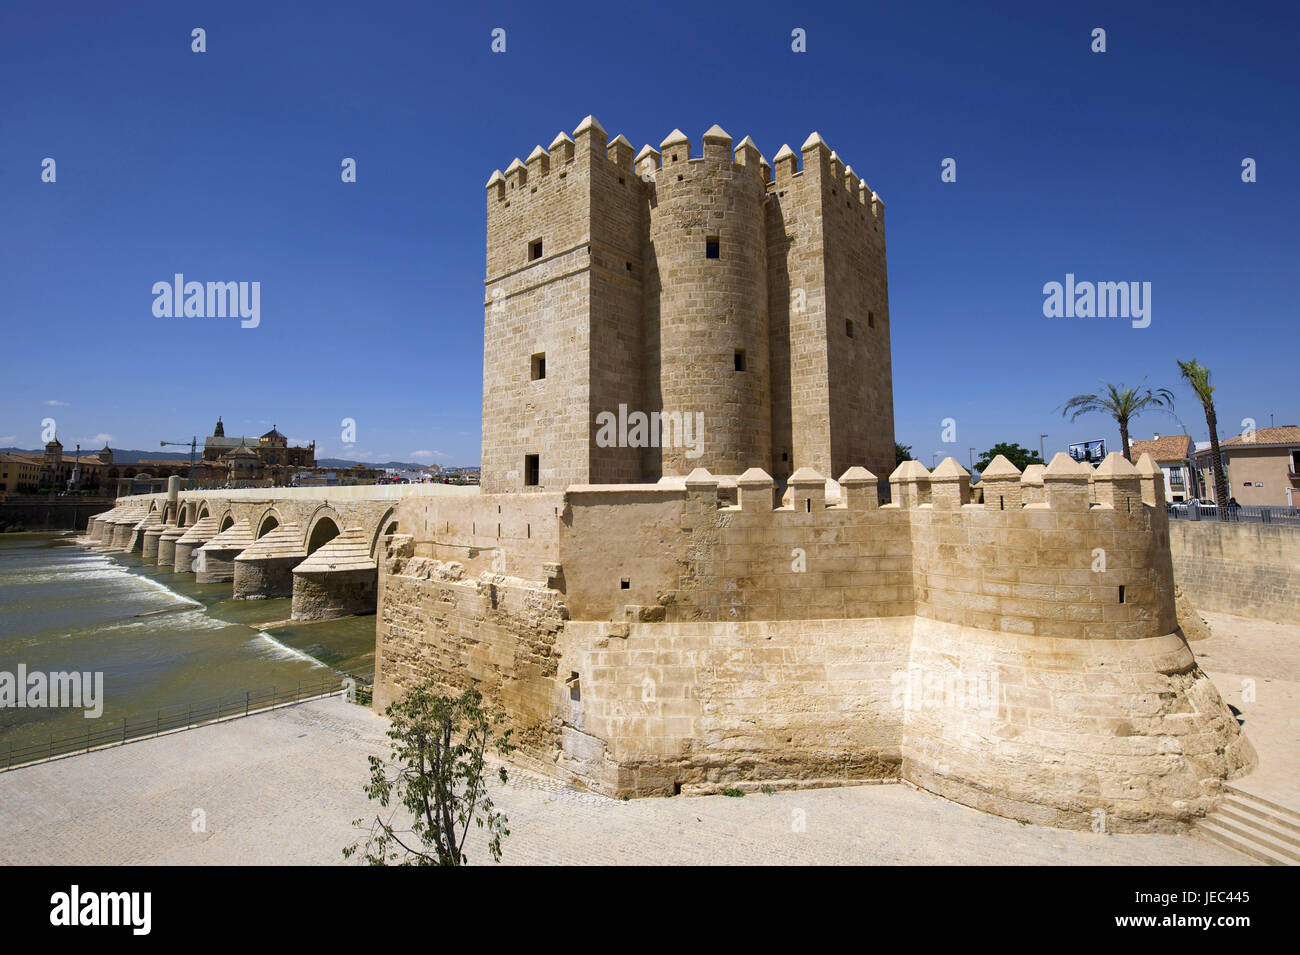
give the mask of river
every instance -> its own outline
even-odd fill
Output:
[[[290,615],[290,599],[233,600],[230,584],[197,584],[193,576],[143,562],[138,554],[103,554],[77,547],[70,533],[0,535],[0,679],[24,666],[27,673],[79,672],[103,675],[102,711],[95,728],[153,716],[159,708],[238,695],[250,690],[318,683],[333,670],[354,670],[373,663],[376,617],[368,616],[300,624],[284,623]],[[85,732],[90,722],[81,708],[0,706],[0,746]]]

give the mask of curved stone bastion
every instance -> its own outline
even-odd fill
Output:
[[[757,468],[728,480],[699,469],[687,477],[640,485],[577,485],[558,491],[401,499],[392,511],[397,531],[379,538],[376,709],[428,675],[452,690],[473,683],[507,711],[524,762],[612,796],[664,795],[766,785],[807,787],[894,778],[991,813],[1054,826],[1130,832],[1175,829],[1215,806],[1223,782],[1255,761],[1232,713],[1196,662],[1176,622],[1162,477],[1149,457],[1136,467],[1114,453],[1095,470],[1062,455],[1028,475],[998,457],[984,474],[974,503],[968,473],[950,458],[931,472],[914,460],[890,475],[891,503],[879,506],[875,476],[855,466],[833,482],[805,467],[793,472],[779,504],[773,479]]]

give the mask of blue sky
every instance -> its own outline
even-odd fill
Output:
[[[42,418],[54,417],[62,440],[153,450],[159,440],[205,436],[220,413],[230,434],[261,434],[273,422],[292,438],[318,440],[318,454],[459,464],[478,463],[486,178],[591,113],[638,148],[680,127],[695,143],[712,123],[755,140],[768,158],[816,130],[886,200],[896,433],[924,461],[1005,440],[1054,450],[1079,439],[1119,440],[1109,419],[1062,420],[1060,405],[1104,379],[1173,388],[1178,414],[1138,419],[1136,437],[1182,430],[1208,437],[1199,404],[1178,379],[1175,358],[1196,357],[1213,368],[1222,433],[1235,433],[1242,418],[1300,424],[1296,383],[1300,208],[1300,14],[1293,4],[1003,3],[988,11],[968,3],[841,5],[655,3],[651,8],[580,4],[458,5],[371,3],[9,3],[0,15],[0,307],[5,387],[0,389],[0,445],[39,446]],[[247,330],[231,319],[155,318],[151,285],[178,272],[197,280],[261,282],[261,325]],[[1043,317],[1043,285],[1069,273],[1081,280],[1151,282],[1151,323]],[[342,157],[357,159],[358,182],[340,183]],[[356,420],[356,448],[342,445],[341,419]],[[191,28],[207,30],[207,53],[191,53]],[[1242,158],[1256,159],[1258,182],[1241,182]],[[492,28],[506,29],[506,53],[490,52]],[[43,158],[57,160],[57,182],[40,182]],[[791,52],[792,29],[807,30],[807,53]],[[957,182],[940,182],[940,162],[956,159]],[[1093,28],[1106,29],[1107,52],[1090,52]],[[943,418],[956,420],[956,442],[942,442]]]

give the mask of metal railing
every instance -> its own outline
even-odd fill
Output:
[[[374,669],[367,667],[351,671],[334,671],[317,681],[299,681],[293,685],[274,685],[230,695],[174,705],[158,709],[152,717],[136,717],[101,726],[98,721],[84,732],[55,737],[52,733],[47,740],[10,740],[2,752],[3,764],[1,771],[143,739],[268,710],[277,707],[333,696],[354,687],[358,701],[368,702]]]
[[[1300,507],[1249,505],[1229,505],[1224,510],[1226,520],[1230,522],[1274,524],[1300,526]],[[1220,521],[1220,509],[1214,503],[1170,503],[1168,507],[1170,519],[1200,521]]]

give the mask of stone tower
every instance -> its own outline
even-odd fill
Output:
[[[832,476],[859,464],[882,476],[893,470],[893,423],[883,203],[814,133],[802,146],[803,170],[787,145],[776,155],[775,174],[748,136],[738,144],[717,125],[704,134],[702,155],[694,158],[688,138],[676,129],[655,149],[647,145],[637,155],[622,135],[611,140],[592,116],[568,136],[565,132],[488,180],[482,480],[485,492],[585,484],[641,482],[687,474],[698,466],[724,476],[760,466],[781,481],[803,465]]]

